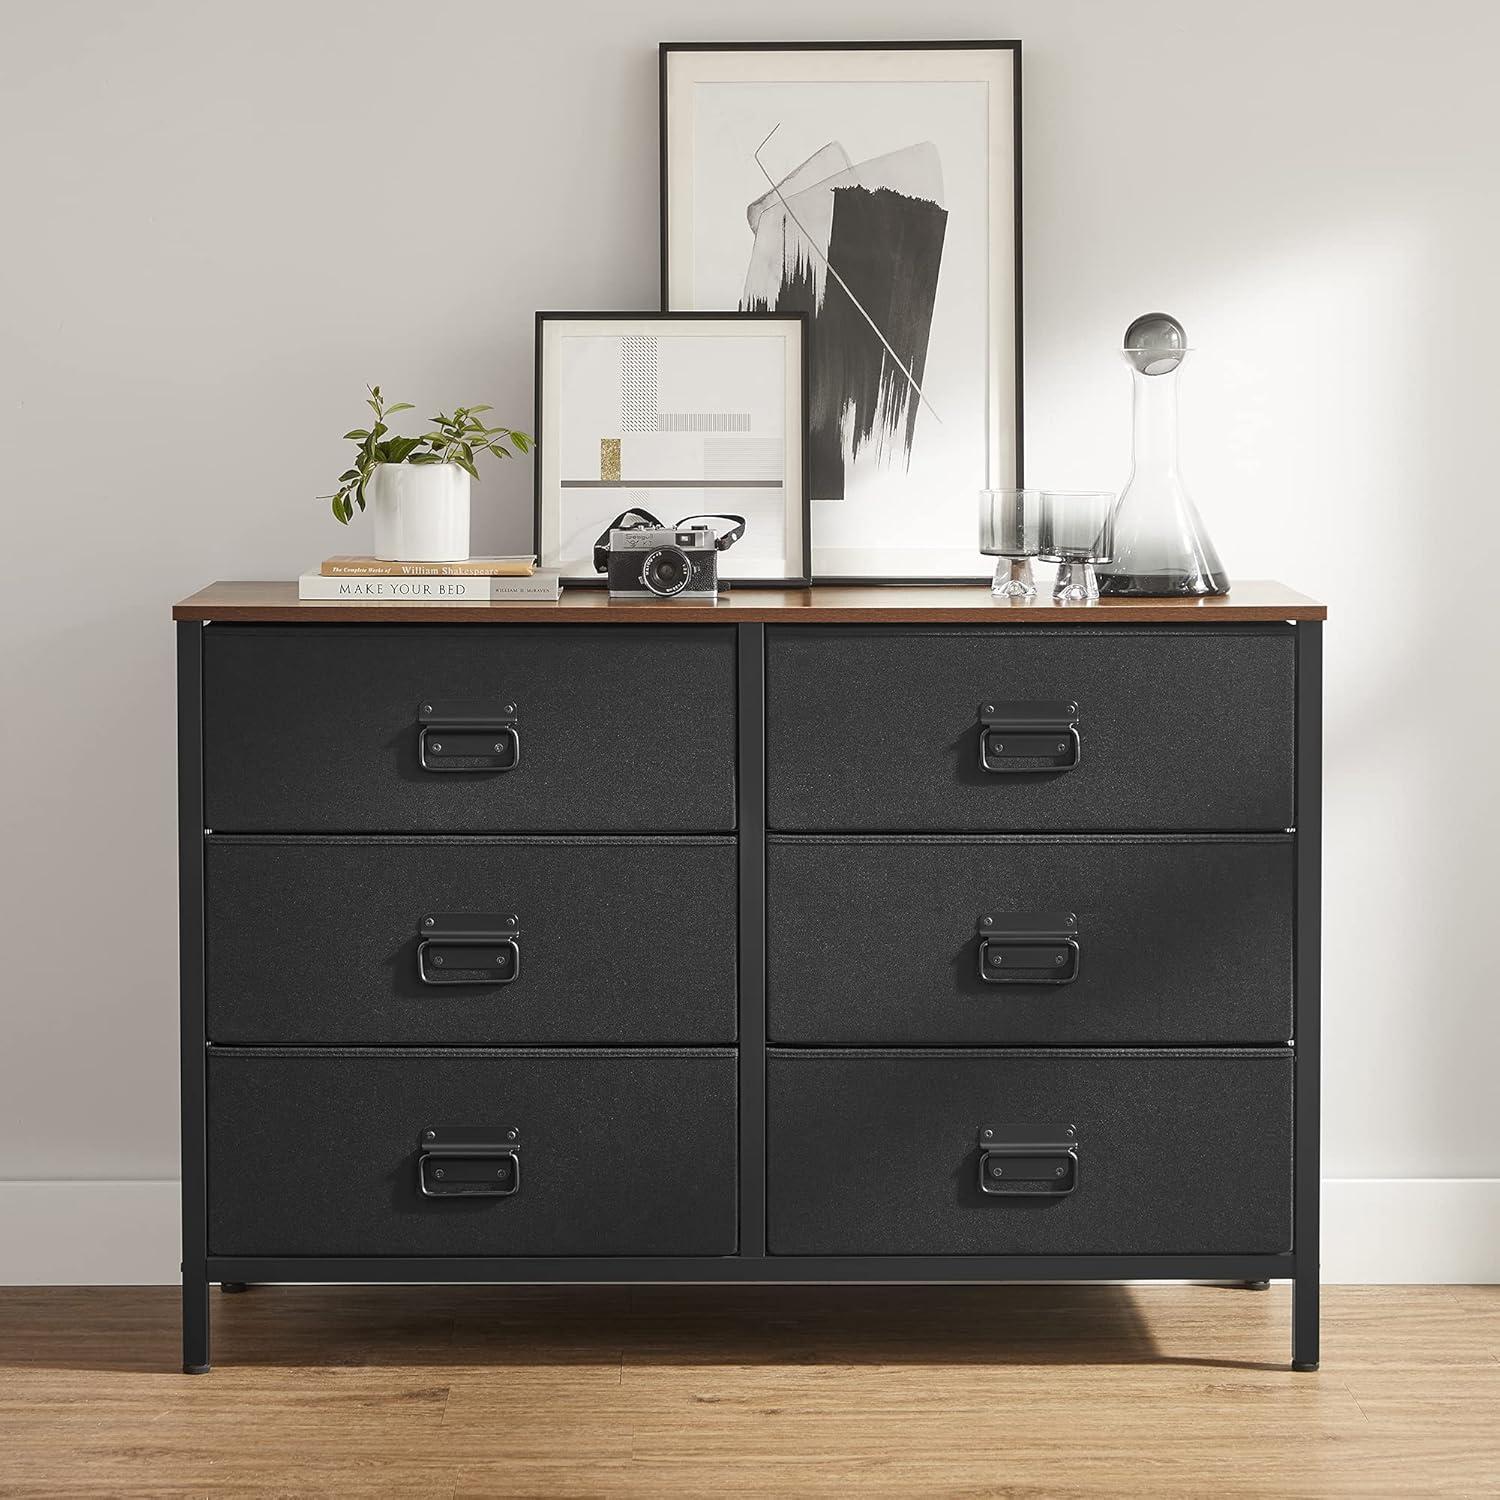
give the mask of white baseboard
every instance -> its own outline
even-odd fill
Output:
[[[1321,1280],[1330,1283],[1500,1283],[1500,1178],[1454,1178],[1450,1179],[1324,1179],[1322,1194]]]
[[[177,1282],[181,1260],[180,1183],[174,1180],[0,1181],[0,1285],[145,1285]]]
[[[175,1283],[180,1262],[179,1185],[174,1181],[0,1181],[0,1285],[135,1285]],[[1328,1179],[1323,1186],[1322,1279],[1331,1283],[1500,1283],[1500,1178],[1466,1179]]]

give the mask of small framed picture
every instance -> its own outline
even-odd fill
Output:
[[[660,51],[662,306],[671,309],[806,310],[810,316],[809,484],[813,574],[822,582],[978,582],[991,572],[978,548],[975,520],[978,492],[1022,483],[1020,260],[1020,44],[988,41],[950,42],[663,44]]]
[[[810,580],[807,450],[806,313],[598,313],[542,312],[536,317],[535,544],[539,568],[557,571],[571,585],[603,583],[594,566],[594,547],[611,522],[627,511],[645,511],[670,528],[688,519],[743,518],[744,534],[718,559],[722,580],[744,586],[805,586]],[[735,523],[726,519],[717,528],[722,535]]]

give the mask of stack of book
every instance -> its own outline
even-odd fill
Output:
[[[536,571],[534,556],[478,557],[456,562],[389,561],[367,556],[338,555],[324,560],[319,567],[300,575],[298,597],[304,600],[360,600],[372,602],[451,602],[546,601],[559,599],[562,587],[557,573]]]

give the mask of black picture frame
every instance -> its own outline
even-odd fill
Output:
[[[809,316],[801,311],[769,312],[571,310],[536,312],[534,323],[534,409],[533,432],[539,460],[533,464],[534,493],[532,550],[538,556],[538,566],[543,566],[544,465],[540,460],[545,451],[544,392],[544,328],[548,322],[695,322],[792,323],[799,327],[797,372],[801,438],[798,474],[801,497],[796,513],[801,530],[801,556],[804,564],[800,574],[769,578],[721,580],[721,590],[744,588],[807,589],[811,584],[811,524],[809,491],[810,471],[806,436],[809,424]],[[562,576],[562,585],[574,588],[607,588],[604,575]]]
[[[1012,53],[1012,129],[1014,336],[1014,395],[1013,428],[1014,474],[1009,483],[1018,488],[1024,485],[1024,389],[1022,183],[1022,42],[1018,39],[819,42],[659,42],[659,209],[660,299],[663,311],[670,307],[669,164],[669,66],[671,55],[684,53],[807,52],[920,52],[986,50]],[[818,583],[858,586],[946,586],[990,583],[989,571],[959,576],[820,575],[814,566],[809,552],[809,567]],[[993,475],[990,484],[999,486]]]

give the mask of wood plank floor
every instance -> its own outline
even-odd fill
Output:
[[[215,1371],[199,1378],[179,1374],[177,1299],[172,1289],[0,1289],[0,1495],[761,1496],[1183,1496],[1500,1495],[1500,1287],[1326,1288],[1322,1371],[1298,1375],[1287,1368],[1289,1292],[1206,1286],[1011,1286],[987,1288],[257,1288],[236,1297],[213,1293]]]

